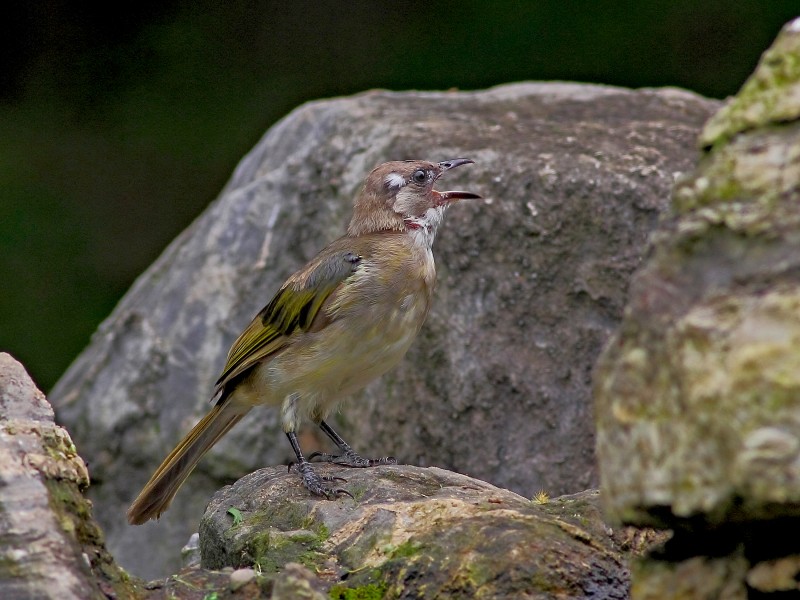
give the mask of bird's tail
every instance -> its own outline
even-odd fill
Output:
[[[203,455],[249,411],[249,407],[236,406],[229,402],[224,402],[215,406],[186,436],[164,460],[127,511],[128,523],[137,525],[158,517],[166,510],[180,487],[193,470]]]

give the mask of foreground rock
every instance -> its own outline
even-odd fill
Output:
[[[240,165],[221,196],[135,284],[51,394],[61,420],[68,425],[91,465],[95,481],[90,492],[116,556],[133,571],[155,577],[177,567],[173,558],[193,530],[214,490],[247,472],[292,458],[273,411],[255,411],[204,461],[158,524],[132,529],[124,521],[124,510],[165,454],[208,407],[208,399],[230,343],[286,277],[344,229],[358,184],[373,166],[388,159],[471,157],[478,163],[449,178],[446,185],[482,193],[487,201],[466,203],[452,210],[436,244],[439,282],[432,315],[405,362],[344,409],[339,427],[363,455],[393,454],[408,464],[443,466],[528,495],[543,487],[555,495],[596,485],[589,376],[600,349],[621,318],[630,274],[639,265],[647,237],[668,199],[675,174],[694,166],[696,133],[717,103],[677,90],[640,90],[573,84],[518,84],[472,93],[374,93],[305,105],[272,128]],[[163,544],[152,549],[154,536]]]
[[[651,533],[632,538],[630,530],[611,531],[600,518],[598,492],[590,491],[538,503],[483,482],[436,468],[393,466],[354,470],[322,465],[319,472],[349,479],[343,486],[355,496],[331,501],[310,497],[295,474],[287,474],[284,468],[259,470],[215,494],[199,528],[203,567],[254,567],[263,574],[282,570],[287,563],[302,563],[318,575],[331,597],[357,597],[346,595],[370,591],[375,598],[551,598],[564,597],[628,598],[628,554],[648,545]]]
[[[91,516],[91,507],[80,492],[89,484],[87,469],[66,431],[54,423],[52,408],[19,363],[6,353],[0,353],[0,598],[6,600],[51,598],[85,600],[112,597],[123,599],[136,597],[137,586],[115,564],[105,548],[102,532]]]
[[[539,504],[476,480],[439,469],[398,466],[354,471],[320,465],[321,472],[350,477],[346,485],[356,499],[323,500],[310,497],[296,476],[281,468],[260,470],[215,495],[200,529],[204,566],[195,562],[179,572],[146,585],[122,571],[104,548],[102,534],[81,491],[88,483],[86,469],[65,430],[53,424],[52,409],[20,365],[8,355],[0,356],[0,599],[133,599],[180,598],[184,600],[234,599],[311,600],[341,598],[523,597],[536,598],[573,597],[627,598],[629,555],[647,547],[653,532],[611,531],[599,518],[598,494],[592,491]],[[154,536],[150,548],[156,548],[160,540]]]
[[[633,588],[635,598],[767,598],[772,593],[795,597],[800,591],[800,543],[795,533],[800,527],[800,202],[800,22],[788,25],[743,88],[710,122],[700,139],[705,152],[697,171],[676,186],[671,216],[658,231],[650,259],[632,283],[630,305],[618,336],[608,346],[597,372],[598,454],[608,514],[617,522],[676,528],[676,535],[663,552],[641,563]]]
[[[268,576],[245,571],[203,569],[196,565],[158,581],[146,584],[119,568],[105,548],[102,531],[92,517],[92,507],[82,494],[89,482],[86,466],[65,430],[54,424],[52,408],[21,365],[8,354],[0,352],[0,599],[5,600],[142,600],[172,598],[184,600],[258,600],[322,600],[322,583],[302,565],[290,565]],[[150,547],[156,547],[158,540],[153,539]]]

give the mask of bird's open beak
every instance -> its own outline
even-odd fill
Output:
[[[458,158],[444,161],[438,163],[438,166],[441,168],[442,172],[461,166],[465,164],[475,164],[471,159],[462,158]]]
[[[450,191],[440,192],[433,190],[434,200],[435,205],[438,206],[451,203],[458,200],[467,199],[481,199],[481,196],[470,192],[462,191]],[[462,165],[475,163],[470,159],[460,158],[438,162],[441,171],[440,175],[446,171]]]

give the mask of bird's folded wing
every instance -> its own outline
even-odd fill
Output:
[[[357,271],[362,258],[351,251],[344,250],[332,253],[321,253],[304,269],[290,277],[273,299],[255,318],[232,345],[223,371],[216,384],[216,392],[222,390],[226,383],[250,369],[260,361],[284,348],[294,332],[321,329],[326,315],[320,314],[320,309],[349,276]]]

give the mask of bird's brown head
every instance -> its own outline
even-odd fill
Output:
[[[383,231],[400,231],[431,226],[434,234],[446,207],[458,200],[481,198],[477,194],[461,191],[450,191],[440,192],[433,189],[434,184],[443,173],[459,166],[473,163],[471,159],[457,158],[436,163],[419,160],[395,161],[381,164],[369,174],[361,191],[354,204],[354,213],[348,228],[348,235],[356,236]]]

